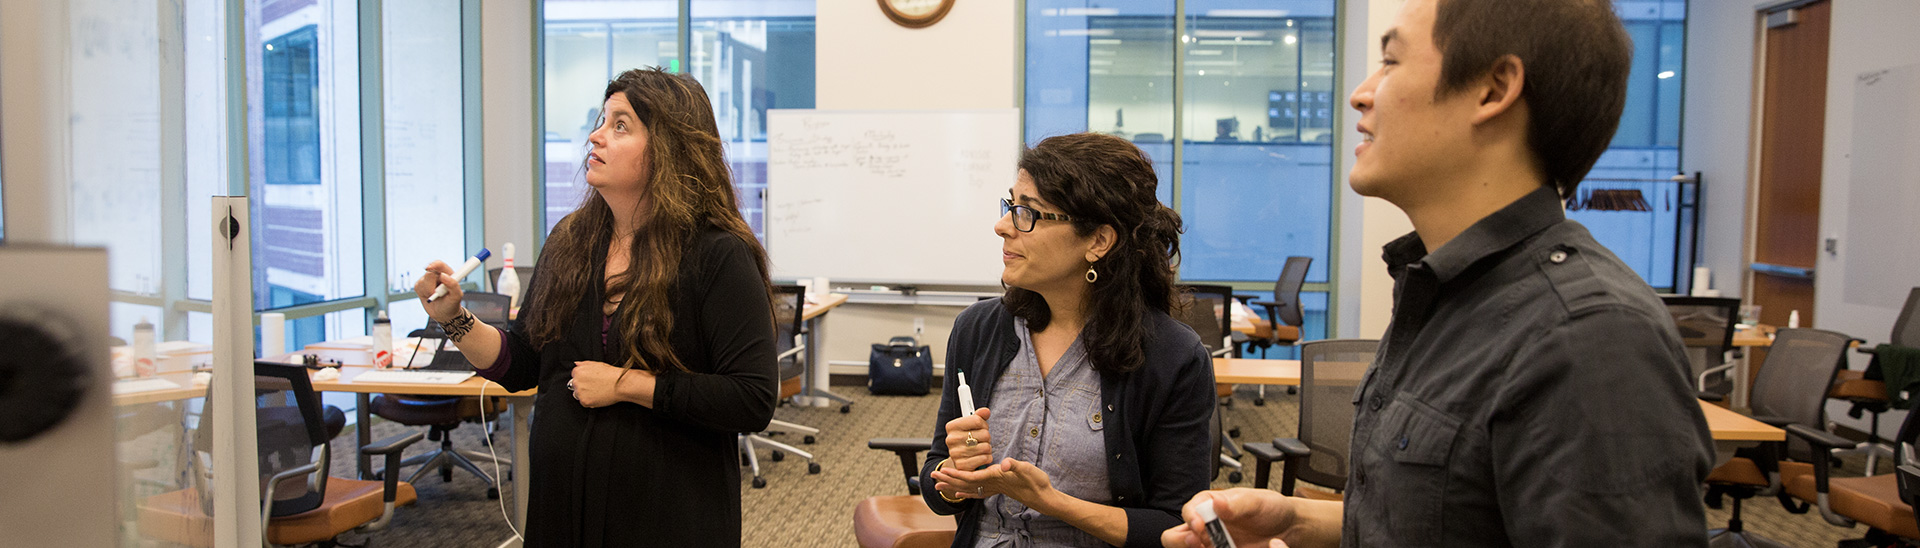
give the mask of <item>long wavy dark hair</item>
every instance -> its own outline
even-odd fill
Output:
[[[673,329],[674,286],[685,251],[702,231],[712,226],[735,236],[751,248],[763,281],[769,272],[767,255],[741,215],[711,104],[704,89],[695,79],[654,68],[627,70],[609,83],[602,100],[622,92],[648,133],[646,156],[650,169],[642,203],[650,205],[630,247],[628,269],[607,280],[607,295],[623,295],[623,306],[615,322],[627,336],[620,340],[628,357],[620,366],[651,371],[688,370],[667,340]],[[609,203],[591,187],[583,203],[556,225],[548,239],[537,284],[543,302],[525,323],[536,347],[562,339],[576,316],[578,302],[588,295],[604,266],[604,255],[614,238],[614,218]],[[771,283],[765,287],[769,311],[775,302]],[[648,354],[665,363],[647,362]]]
[[[1105,224],[1115,231],[1113,246],[1092,267],[1100,274],[1088,293],[1084,346],[1095,369],[1107,373],[1130,372],[1144,365],[1144,347],[1149,338],[1145,324],[1149,312],[1170,313],[1176,297],[1174,289],[1182,221],[1180,215],[1157,200],[1157,178],[1150,158],[1132,143],[1107,134],[1079,133],[1048,138],[1023,152],[1017,165],[1032,178],[1041,198],[1075,219],[1072,224],[1078,236],[1087,237]],[[1050,308],[1038,293],[1008,286],[1003,300],[1013,314],[1024,319],[1033,332],[1045,329],[1051,318]]]

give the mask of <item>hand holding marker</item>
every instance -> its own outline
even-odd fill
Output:
[[[489,250],[483,248],[458,268],[452,276],[456,283],[469,275],[489,258],[491,254]],[[445,296],[448,292],[448,286],[441,284],[426,301],[431,302]]]

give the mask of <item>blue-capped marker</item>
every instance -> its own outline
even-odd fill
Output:
[[[482,265],[490,256],[490,251],[483,248],[458,268],[452,276],[456,283],[461,279],[465,278]],[[427,301],[431,302],[446,295],[449,286],[441,284]]]

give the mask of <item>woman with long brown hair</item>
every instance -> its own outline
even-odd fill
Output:
[[[626,71],[607,85],[601,122],[591,135],[585,170],[590,189],[585,202],[555,226],[542,251],[518,320],[504,331],[478,323],[460,304],[461,293],[448,265],[436,261],[414,286],[426,309],[482,374],[512,390],[540,388],[532,430],[526,546],[739,546],[741,523],[736,433],[762,430],[772,418],[777,386],[771,292],[766,254],[739,213],[711,104],[698,81],[656,69]],[[439,286],[450,288],[446,297],[429,302],[425,299]]]

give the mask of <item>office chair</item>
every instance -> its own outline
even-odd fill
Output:
[[[931,448],[929,438],[876,438],[869,441],[869,448],[894,452],[898,458],[908,487],[908,495],[871,496],[856,504],[853,519],[856,538],[861,548],[945,548],[952,544],[957,525],[956,517],[936,514],[926,504],[921,495],[919,480],[918,454]]]
[[[1267,350],[1274,346],[1290,346],[1299,341],[1304,320],[1299,295],[1312,260],[1309,256],[1289,256],[1275,283],[1273,295],[1274,301],[1252,301],[1252,295],[1235,295],[1251,305],[1264,307],[1269,321],[1269,332],[1266,338],[1248,340],[1249,350],[1258,346],[1264,359],[1267,354]],[[1263,406],[1265,402],[1264,393],[1265,385],[1260,385],[1256,391],[1255,406]],[[1289,395],[1296,392],[1295,387],[1287,387]]]
[[[444,483],[452,481],[453,469],[457,467],[475,475],[487,485],[486,495],[491,500],[499,497],[499,482],[474,461],[495,462],[501,467],[511,467],[511,460],[478,451],[455,449],[451,433],[465,421],[496,417],[503,408],[498,398],[489,398],[483,403],[479,397],[393,394],[379,394],[370,399],[370,413],[403,425],[428,428],[426,440],[439,442],[439,448],[430,453],[407,458],[398,467],[378,470],[373,477],[380,478],[412,466],[421,466],[406,479],[407,483],[416,483],[429,471],[438,470]],[[468,291],[463,297],[463,304],[484,323],[497,326],[505,326],[509,299],[506,295]],[[440,348],[435,354],[434,364],[441,364],[454,350],[442,339]],[[437,325],[413,332],[409,336],[432,338],[439,335]],[[395,361],[404,364],[414,361],[410,354]]]
[[[1277,438],[1270,444],[1247,444],[1246,449],[1256,460],[1255,488],[1267,488],[1271,464],[1276,460],[1282,462],[1282,475],[1279,492],[1291,496],[1295,494],[1296,481],[1310,483],[1330,489],[1331,493],[1312,490],[1299,491],[1301,496],[1326,500],[1341,500],[1346,483],[1350,440],[1354,414],[1353,395],[1379,348],[1379,341],[1371,339],[1336,339],[1307,342],[1301,345],[1301,379],[1299,424],[1296,438]]]
[[[1863,538],[1841,541],[1838,546],[1909,546],[1920,544],[1920,532],[1913,509],[1916,491],[1920,491],[1920,453],[1916,453],[1915,444],[1920,438],[1920,413],[1909,413],[1894,440],[1899,446],[1895,473],[1860,477],[1833,477],[1829,459],[1816,459],[1809,463],[1783,463],[1781,473],[1787,494],[1818,507],[1824,520],[1837,526],[1848,527],[1863,524],[1869,528]],[[1818,429],[1795,424],[1787,427],[1788,433],[1822,451],[1834,451],[1854,447],[1852,441]]]
[[[1840,333],[1811,329],[1780,329],[1756,379],[1750,403],[1754,419],[1792,432],[1796,428],[1824,433],[1826,389],[1836,370],[1840,367],[1851,338]],[[1755,496],[1776,495],[1791,512],[1797,508],[1780,491],[1782,480],[1795,465],[1825,467],[1830,459],[1829,452],[1808,446],[1808,441],[1790,438],[1784,443],[1775,442],[1736,451],[1735,457],[1715,468],[1706,480],[1708,487],[1706,498],[1709,506],[1717,507],[1722,496],[1732,496],[1734,507],[1727,527],[1709,531],[1711,546],[1780,546],[1775,542],[1744,531],[1740,513],[1742,501]],[[1782,458],[1792,459],[1798,463],[1782,462]],[[1796,512],[1805,512],[1804,504]]]
[[[1887,385],[1881,378],[1869,378],[1868,372],[1843,368],[1839,372],[1828,398],[1848,401],[1851,405],[1847,415],[1858,420],[1865,414],[1871,414],[1868,438],[1850,449],[1842,450],[1837,454],[1863,454],[1867,456],[1865,473],[1870,475],[1877,471],[1878,460],[1882,457],[1894,457],[1894,452],[1884,444],[1878,433],[1881,414],[1894,408]],[[1911,289],[1904,305],[1891,331],[1887,344],[1910,348],[1920,348],[1920,286]],[[1858,349],[1859,353],[1874,354],[1876,348],[1863,344]]]
[[[414,487],[391,476],[382,481],[364,481],[330,476],[330,445],[327,441],[320,402],[303,366],[255,361],[258,455],[262,488],[262,530],[265,544],[280,545],[326,542],[349,531],[365,533],[384,528],[392,519],[394,508],[412,504],[416,499]],[[145,538],[194,546],[213,546],[213,513],[211,452],[228,448],[213,448],[211,430],[216,422],[205,414],[194,435],[189,468],[190,487],[142,499],[138,511],[138,526]],[[361,448],[363,454],[384,456],[389,466],[396,466],[402,451],[423,436],[415,432],[382,439]]]
[[[1229,286],[1213,285],[1186,285],[1180,287],[1184,304],[1175,310],[1175,317],[1194,330],[1212,357],[1219,358],[1238,357],[1238,348],[1230,342],[1231,324],[1230,313],[1226,308],[1232,298],[1232,290]],[[1238,459],[1242,457],[1242,450],[1230,439],[1222,439],[1222,452],[1217,452],[1221,463],[1232,469],[1229,475],[1229,482],[1238,483],[1243,477],[1242,466]],[[1220,405],[1230,406],[1234,388],[1233,384],[1217,383],[1217,396],[1222,399]],[[1238,437],[1238,428],[1227,428],[1227,438]]]
[[[801,378],[806,373],[804,334],[804,287],[796,285],[776,286],[775,318],[776,322],[775,345],[781,380],[779,400],[786,401],[799,393],[802,385]],[[782,461],[788,451],[808,460],[808,474],[820,474],[821,468],[811,453],[768,438],[766,434],[773,432],[804,432],[803,443],[813,444],[819,429],[775,419],[760,433],[739,435],[740,448],[752,473],[752,488],[764,488],[767,483],[762,475],[755,449],[759,446],[770,447],[772,461]]]
[[[520,281],[521,293],[524,296],[527,289],[531,287],[531,280],[535,270],[535,266],[515,266],[515,272]],[[504,267],[496,267],[488,269],[488,288],[497,293],[498,291],[498,280]]]
[[[1731,391],[1733,382],[1745,382],[1747,379],[1732,379],[1731,374],[1735,366],[1728,358],[1728,352],[1734,350],[1732,340],[1737,330],[1739,298],[1662,295],[1662,299],[1675,323],[1690,362],[1695,388],[1702,398],[1712,401],[1723,401]]]

